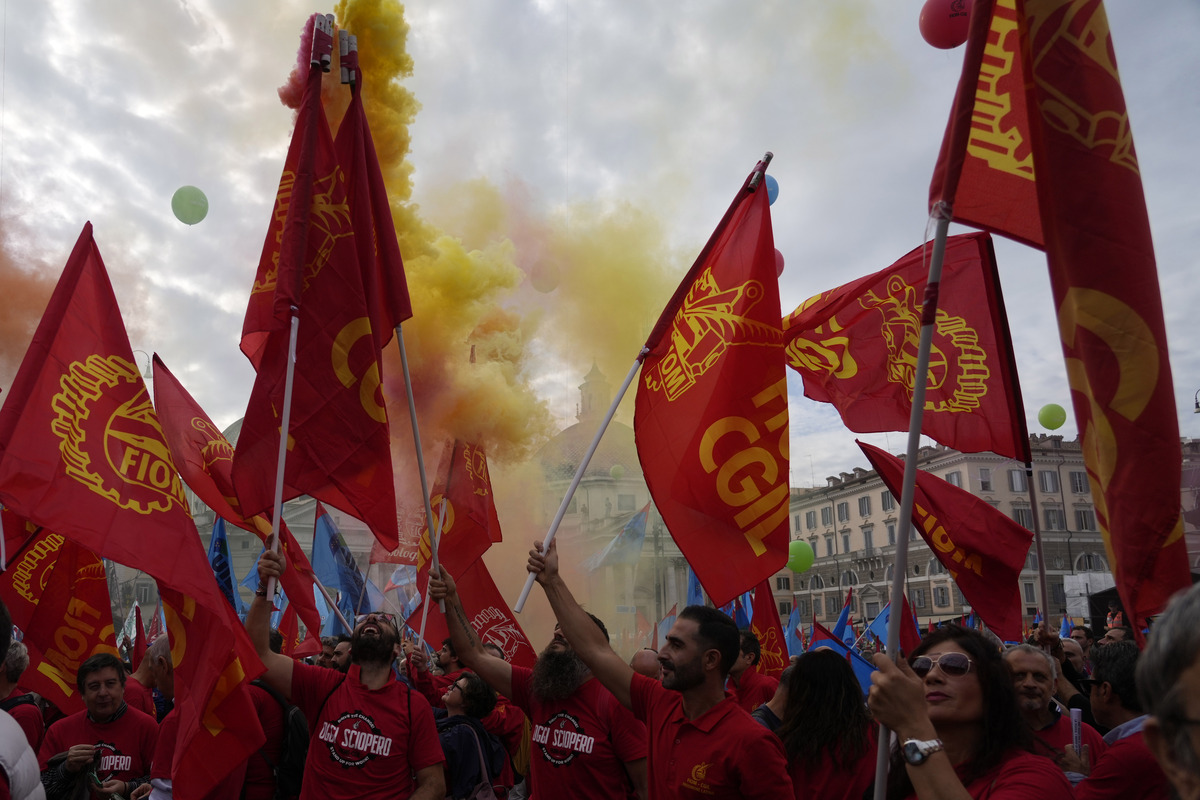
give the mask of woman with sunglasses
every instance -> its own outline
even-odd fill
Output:
[[[995,645],[979,633],[956,625],[946,625],[924,638],[906,662],[894,663],[885,655],[875,655],[876,667],[868,703],[877,721],[896,733],[898,746],[894,751],[888,780],[888,797],[927,800],[984,800],[1060,800],[1071,797],[1071,785],[1056,764],[1038,752],[1030,731],[1020,715],[1011,674]]]

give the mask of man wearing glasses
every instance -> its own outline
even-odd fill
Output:
[[[267,669],[262,679],[305,712],[312,733],[304,772],[301,799],[318,798],[336,800],[412,798],[416,800],[433,800],[444,797],[443,755],[428,702],[396,679],[391,667],[401,647],[397,622],[388,614],[372,613],[357,618],[350,642],[350,665],[348,673],[302,664],[269,649],[269,605],[266,601],[266,583],[282,574],[284,566],[283,556],[268,548],[260,558],[258,566],[260,584],[246,617],[246,629]]]

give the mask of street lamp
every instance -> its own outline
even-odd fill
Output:
[[[1197,390],[1195,397],[1195,404],[1194,413],[1200,414],[1200,390]]]

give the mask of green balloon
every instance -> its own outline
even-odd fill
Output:
[[[1040,409],[1038,413],[1038,420],[1041,425],[1049,430],[1054,430],[1062,426],[1066,420],[1066,412],[1064,408],[1057,404],[1047,404]]]
[[[196,187],[188,185],[179,188],[172,197],[171,204],[174,215],[182,222],[189,225],[193,225],[203,220],[208,212],[208,201],[203,191]]]
[[[801,540],[792,540],[789,545],[789,557],[787,563],[788,568],[794,572],[798,573],[807,571],[813,564],[815,557],[814,551],[808,542]]]
[[[625,473],[625,469],[623,465],[619,464],[615,464],[610,469],[610,475],[613,479],[618,480],[622,479]]]

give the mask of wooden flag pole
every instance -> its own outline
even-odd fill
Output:
[[[932,340],[936,318],[938,295],[951,212],[947,204],[938,202],[932,212],[936,220],[936,228],[922,310],[922,324],[919,341],[918,357],[913,380],[913,392],[904,471],[902,495],[890,600],[891,608],[903,609],[903,589],[907,571],[909,533],[915,493],[915,484]],[[890,732],[880,723],[874,796],[875,800],[885,800],[890,750]],[[891,613],[888,622],[886,652],[894,661],[900,659],[899,634],[902,614]]]
[[[590,461],[596,450],[602,437],[615,414],[618,407],[649,349],[643,347],[614,398],[595,436],[581,460],[577,470],[543,541],[543,550],[549,547],[555,536],[562,519]],[[520,614],[535,581],[534,574],[529,573],[513,611]]]

